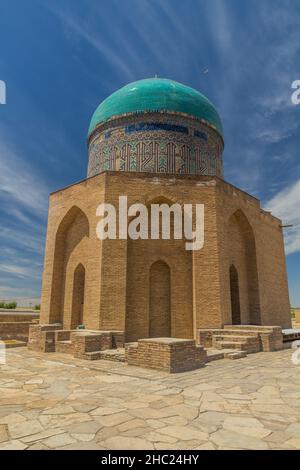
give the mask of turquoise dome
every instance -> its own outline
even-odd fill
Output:
[[[127,113],[140,113],[150,111],[169,111],[185,113],[204,120],[217,129],[219,133],[223,136],[222,126],[220,118],[214,106],[206,97],[196,90],[192,88],[172,80],[159,78],[149,78],[130,83],[113,93],[100,104],[94,113],[91,120],[89,128],[89,136],[97,126],[113,117]]]

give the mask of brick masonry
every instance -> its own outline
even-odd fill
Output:
[[[3,310],[0,310],[0,323],[7,322],[25,322],[30,321],[30,322],[34,321],[38,322],[40,316],[39,313],[17,312],[12,311],[8,312]]]
[[[219,348],[218,343],[223,341],[228,342],[240,341],[240,342],[244,343],[239,350],[244,350],[248,353],[263,351],[268,352],[280,350],[283,348],[283,336],[281,327],[244,325],[228,325],[222,329],[199,329],[197,333],[197,343],[202,345],[206,348],[210,348],[212,347]]]
[[[201,367],[206,363],[206,352],[202,346],[196,346],[195,341],[191,340],[168,338],[152,338],[150,339],[142,339],[135,343],[126,345],[126,359],[129,365],[155,369],[171,373],[183,372]]]
[[[170,175],[109,171],[88,179],[51,195],[49,213],[43,281],[41,313],[41,323],[62,323],[64,329],[70,329],[75,326],[72,314],[74,272],[80,262],[85,269],[85,282],[83,312],[83,323],[88,330],[114,330],[125,331],[126,343],[149,337],[153,311],[150,295],[154,295],[152,305],[159,292],[158,286],[151,288],[151,269],[155,262],[160,262],[161,274],[170,272],[164,293],[169,296],[170,313],[169,324],[171,337],[194,339],[199,328],[219,328],[232,323],[230,288],[230,265],[236,265],[239,276],[239,289],[242,323],[269,325],[291,326],[290,311],[282,231],[280,220],[263,211],[258,200],[216,177],[204,176]],[[99,240],[96,235],[96,226],[99,219],[96,215],[96,207],[103,202],[110,203],[118,207],[118,195],[128,195],[128,205],[138,202],[148,205],[152,202],[185,203],[201,203],[205,205],[205,242],[201,251],[185,251],[185,240]],[[160,327],[166,331],[166,323]]]
[[[29,332],[28,349],[38,352],[55,352],[55,334],[56,330],[61,330],[61,324],[44,324],[42,325],[34,325],[30,326]]]
[[[9,340],[14,339],[26,342],[28,341],[29,329],[32,324],[30,321],[25,321],[21,322],[0,322],[0,340]]]
[[[42,325],[31,325],[29,332],[29,338],[28,345],[29,349],[40,352],[61,352],[71,354],[78,358],[84,358],[89,359],[89,353],[99,352],[105,350],[116,348],[124,347],[124,333],[119,331],[97,331],[75,330],[61,330],[61,324],[44,324]]]

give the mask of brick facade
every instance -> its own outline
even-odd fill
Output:
[[[200,328],[221,328],[232,323],[230,277],[230,267],[234,265],[239,275],[239,295],[241,323],[249,323],[290,327],[290,311],[282,231],[279,220],[261,209],[258,200],[216,177],[208,176],[169,175],[128,172],[108,171],[52,194],[50,200],[43,282],[41,312],[41,324],[60,322],[64,329],[75,328],[78,321],[74,317],[74,273],[80,264],[84,270],[84,292],[82,308],[82,321],[86,328],[92,330],[112,330],[125,331],[126,341],[134,341],[151,336],[164,336],[168,328],[173,338],[196,338],[196,331]],[[128,195],[128,205],[138,202],[148,205],[154,202],[205,204],[205,240],[203,249],[196,251],[185,251],[185,240],[99,240],[96,235],[96,226],[99,220],[95,213],[99,203],[106,202],[118,207],[118,195]],[[160,305],[155,309],[156,299],[161,299]],[[158,275],[160,282],[155,281]]]
[[[196,346],[194,340],[189,340],[169,338],[153,338],[149,339],[144,339],[140,340],[136,343],[129,343],[126,347],[126,359],[129,365],[155,369],[171,373],[175,373],[196,369],[202,366],[206,363],[206,353],[203,346]]]

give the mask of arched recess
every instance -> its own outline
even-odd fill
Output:
[[[170,287],[169,293],[170,301],[170,328],[164,331],[173,337],[193,338],[193,293],[192,270],[192,251],[186,250],[185,239],[175,239],[174,234],[174,218],[171,212],[170,223],[170,239],[162,239],[162,225],[160,221],[159,239],[150,238],[150,231],[151,221],[149,215],[149,238],[133,240],[128,237],[127,244],[126,306],[125,329],[127,343],[152,336],[155,327],[150,327],[150,320],[154,307],[154,302],[150,301],[151,297],[150,292],[155,282],[153,274],[160,265],[155,265],[156,262],[165,263],[169,269]],[[171,200],[168,193],[162,194],[158,191],[145,195],[141,200],[146,206],[150,215],[151,204],[166,204],[170,206],[176,203],[180,204],[182,202]],[[151,269],[154,270],[151,276]]]
[[[60,223],[56,233],[54,255],[52,282],[51,290],[50,311],[50,322],[52,323],[56,322],[63,323],[65,290],[66,272],[68,261],[74,250],[84,237],[89,237],[89,224],[88,219],[84,212],[77,206],[73,206],[66,214]]]
[[[171,283],[170,268],[167,263],[160,260],[151,265],[149,275],[149,321],[149,337],[171,337]]]
[[[80,263],[76,268],[74,272],[73,283],[72,301],[71,320],[71,329],[75,329],[79,325],[83,325],[84,304],[85,282],[85,270],[84,266]]]
[[[235,266],[231,264],[230,269],[230,289],[231,305],[232,319],[232,323],[233,325],[237,325],[241,324],[241,317],[240,302],[239,285],[238,272]]]
[[[239,296],[241,324],[252,324],[257,325],[261,324],[258,276],[255,237],[254,232],[246,216],[242,210],[238,210],[229,218],[228,229],[228,250],[229,262],[228,266],[229,274],[229,284],[230,282],[230,266],[233,265],[238,274]]]

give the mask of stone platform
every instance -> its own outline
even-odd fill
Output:
[[[116,349],[124,346],[124,333],[120,331],[81,330],[63,330],[61,324],[44,324],[42,325],[34,325],[30,327],[28,346],[29,349],[37,352],[59,352],[71,354],[77,358],[93,360],[94,359],[99,359],[102,351],[107,350]]]
[[[30,329],[28,349],[38,352],[53,352],[69,354],[75,358],[91,360],[106,360],[118,362],[126,362],[130,365],[165,371],[171,373],[182,372],[199,368],[209,362],[221,359],[238,359],[246,357],[250,353],[255,353],[263,351],[268,352],[283,349],[283,337],[281,328],[276,326],[234,325],[229,325],[221,329],[199,329],[197,333],[197,340],[177,338],[151,338],[141,339],[137,342],[124,344],[124,331],[77,330],[63,330],[60,324],[32,325]]]
[[[140,340],[136,343],[127,344],[125,348],[125,358],[128,364],[148,368],[166,371],[170,373],[183,372],[203,367],[206,362],[206,352],[202,346],[197,346],[194,340],[171,338],[150,338]]]
[[[199,329],[197,333],[197,343],[202,345],[207,348],[224,349],[228,349],[228,348],[246,352],[247,354],[259,352],[263,351],[268,352],[280,350],[283,348],[283,337],[281,327],[277,326],[238,325],[227,325],[223,328],[217,329]]]
[[[75,358],[71,354],[53,353],[46,354],[30,351],[26,347],[7,350],[7,364],[0,367],[0,450],[47,450],[51,449],[76,450],[134,450],[138,449],[169,450],[193,449],[197,452],[206,449],[214,450],[237,449],[269,450],[282,449],[291,450],[300,449],[300,367],[291,362],[291,349],[268,353],[250,354],[244,359],[235,361],[221,360],[207,363],[205,367],[181,374],[174,374],[103,360],[93,362]]]

